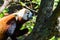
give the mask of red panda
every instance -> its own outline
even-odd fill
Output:
[[[32,17],[32,12],[29,10],[25,8],[24,8],[19,11],[21,12],[18,12],[18,15],[16,12],[17,16],[15,22],[13,21],[12,25],[10,26],[13,26],[9,28],[7,32],[8,36],[9,36],[13,39],[11,40],[17,40],[16,37],[18,37],[27,33],[28,31],[28,29],[27,28],[22,30],[20,30],[20,29],[25,22],[29,21]]]

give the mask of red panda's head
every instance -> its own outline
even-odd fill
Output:
[[[31,19],[33,14],[32,13],[31,11],[25,8],[21,9],[18,13],[17,11],[18,20],[22,21],[21,20],[21,19],[26,20],[24,21],[29,20]]]

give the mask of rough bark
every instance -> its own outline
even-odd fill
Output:
[[[57,29],[55,27],[57,23],[56,21],[57,19],[55,17],[55,13],[54,15],[52,10],[53,8],[54,0],[42,0],[41,3],[40,7],[38,13],[39,11],[37,18],[35,26],[31,34],[27,36],[24,40],[48,40],[54,35],[58,33]]]

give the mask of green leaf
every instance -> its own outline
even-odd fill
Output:
[[[55,40],[55,36],[54,36],[49,40]]]
[[[7,13],[9,11],[8,8],[5,8],[3,11],[3,13]]]
[[[4,15],[2,12],[0,15],[0,17],[1,19]]]

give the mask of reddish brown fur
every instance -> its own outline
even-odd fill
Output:
[[[11,22],[14,17],[15,19],[15,14],[11,14],[9,15],[4,17],[0,19],[0,40],[2,40],[4,37],[5,33],[10,26],[10,25],[6,23],[9,22],[11,19]],[[22,19],[20,16],[20,21]]]

